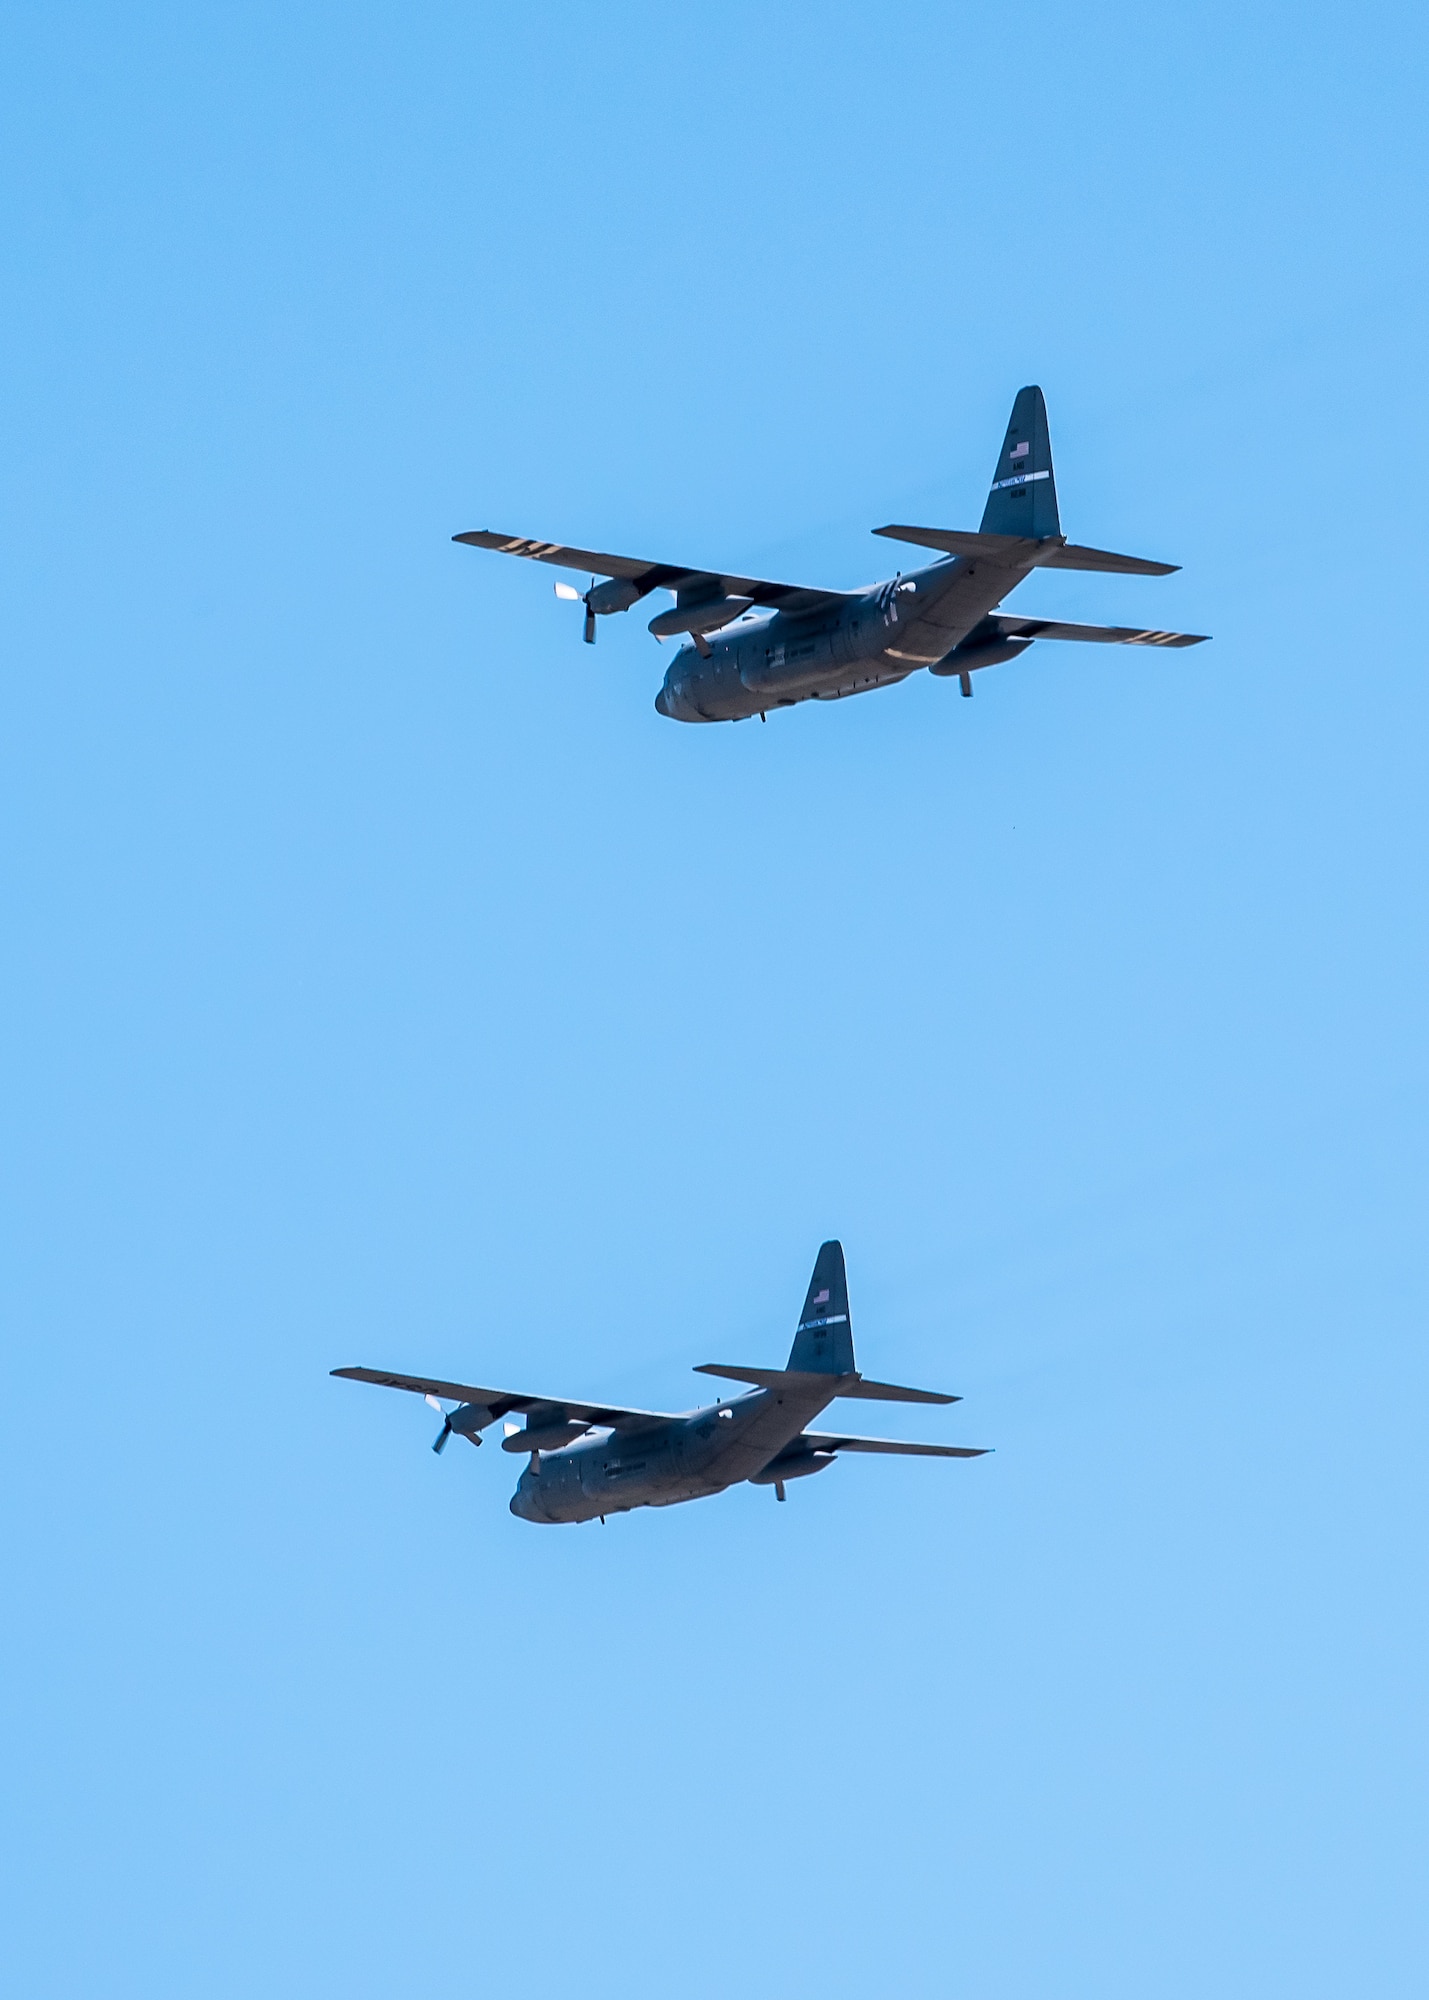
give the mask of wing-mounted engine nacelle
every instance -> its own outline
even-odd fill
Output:
[[[592,587],[583,597],[590,612],[595,615],[606,615],[626,611],[646,593],[635,583],[626,578],[611,578]]]
[[[482,1443],[480,1432],[495,1421],[495,1412],[485,1405],[464,1403],[448,1413],[439,1399],[429,1393],[425,1398],[427,1405],[443,1417],[443,1425],[432,1448],[437,1455],[442,1452],[450,1436],[455,1435],[465,1437],[474,1446],[479,1447]]]
[[[556,1450],[572,1442],[591,1427],[583,1421],[569,1420],[554,1422],[544,1422],[508,1430],[502,1441],[503,1449],[515,1453],[527,1453]]]
[[[835,1463],[837,1454],[816,1449],[796,1453],[776,1460],[759,1472],[751,1475],[749,1484],[781,1486],[786,1481],[818,1473]]]
[[[1034,642],[1028,639],[1010,637],[969,646],[963,645],[953,649],[945,658],[929,667],[929,673],[942,677],[959,677],[979,669],[1012,660]]]
[[[751,597],[739,595],[706,596],[687,603],[680,593],[675,608],[659,614],[650,620],[648,630],[659,640],[684,634],[699,635],[720,629],[751,607],[754,601]]]
[[[599,584],[594,583],[584,594],[563,580],[555,584],[555,596],[566,601],[583,603],[585,607],[584,638],[586,643],[594,644],[597,617],[625,611],[646,593],[639,585],[626,578],[611,578]]]

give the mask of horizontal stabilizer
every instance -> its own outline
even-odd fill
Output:
[[[1067,544],[1041,559],[1042,566],[1076,570],[1158,576],[1175,573],[1181,566],[1094,549],[1079,545]]]
[[[963,1400],[955,1395],[912,1388],[860,1378],[857,1382],[838,1391],[840,1397],[918,1404],[948,1405]]]
[[[895,524],[878,528],[872,531],[880,536],[922,546],[946,553],[1011,565],[1036,563],[1041,543],[1036,539],[1020,536],[962,531]]]
[[[1174,573],[1180,566],[1065,543],[1058,537],[1032,538],[892,524],[874,530],[875,534],[951,554],[1012,567],[1044,567],[1158,576]]]
[[[829,1374],[717,1364],[703,1364],[696,1368],[696,1372],[767,1388],[783,1387],[812,1389],[827,1392],[830,1381]],[[855,1375],[838,1378],[839,1384],[832,1393],[838,1398],[860,1398],[912,1403],[948,1405],[962,1400],[956,1396],[873,1381]]]
[[[806,1371],[739,1366],[727,1364],[700,1364],[693,1371],[761,1387],[815,1390],[822,1394],[828,1393],[831,1380],[843,1380],[848,1378],[833,1377],[826,1371]]]
[[[974,1448],[804,1432],[796,1442],[799,1446],[818,1451],[832,1452],[847,1450],[880,1454],[934,1456],[957,1458],[969,1458],[988,1454],[990,1448]]]

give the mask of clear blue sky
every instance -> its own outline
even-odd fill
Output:
[[[575,1984],[590,1998],[1336,1999],[1417,1993],[1425,1956],[1426,1062],[1425,21],[1410,5],[944,6],[86,6],[12,5],[2,33],[4,1107],[3,1932],[7,1990],[33,1997],[510,1995]],[[1208,630],[1215,643],[1183,656],[1042,647],[962,699],[935,681],[733,729],[680,729],[652,712],[666,662],[639,618],[607,621],[593,653],[543,575],[450,544],[483,525],[838,586],[871,580],[899,558],[867,530],[890,518],[975,527],[1013,392],[1046,389],[1065,525],[1074,538],[1184,563],[1170,581],[1040,575],[1017,608]],[[967,1397],[888,1424],[997,1448],[973,1464],[853,1461],[806,1485],[559,1531],[512,1520],[508,1456],[429,1448],[429,1413],[326,1374],[355,1361],[682,1407],[700,1360],[780,1361],[818,1241],[844,1238],[863,1365]]]

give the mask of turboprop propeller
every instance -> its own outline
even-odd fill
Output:
[[[450,1436],[454,1434],[466,1437],[473,1445],[479,1447],[481,1443],[480,1431],[494,1420],[492,1411],[484,1406],[468,1403],[460,1404],[448,1414],[444,1405],[435,1395],[426,1394],[423,1401],[443,1419],[442,1428],[432,1446],[432,1451],[440,1456]]]
[[[589,593],[582,593],[571,585],[562,581],[555,584],[554,588],[556,597],[564,601],[584,602],[586,606],[583,637],[586,643],[594,644],[596,634],[596,614],[589,601]],[[595,587],[593,579],[592,590]]]
[[[601,581],[594,579],[585,594],[566,582],[557,582],[554,587],[556,596],[563,601],[584,603],[586,611],[583,636],[586,643],[595,643],[597,616],[626,611],[646,592],[639,585],[625,578],[611,577]]]

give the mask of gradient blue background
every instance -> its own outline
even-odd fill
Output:
[[[3,71],[4,1100],[4,1932],[8,1990],[30,1996],[531,1994],[1160,1998],[1417,1993],[1425,1954],[1426,1109],[1425,22],[1410,5],[958,6],[87,6],[8,7]],[[866,531],[888,518],[975,527],[1013,393],[1044,385],[1068,532],[1185,565],[1171,581],[1040,575],[1016,608],[1211,631],[1192,655],[1043,647],[963,700],[937,681],[738,728],[680,729],[653,714],[663,654],[636,618],[606,622],[593,653],[543,573],[450,545],[480,525],[840,586],[872,580],[900,558]],[[863,1365],[966,1394],[953,1412],[874,1411],[893,1428],[997,1447],[971,1465],[850,1461],[816,1483],[556,1533],[511,1520],[509,1456],[430,1450],[429,1412],[326,1376],[354,1361],[681,1407],[702,1359],[781,1360],[818,1241],[844,1237]]]

